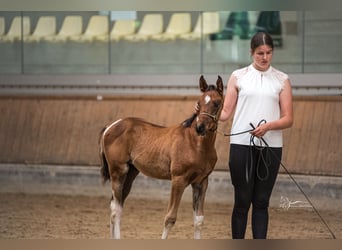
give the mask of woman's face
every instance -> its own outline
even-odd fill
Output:
[[[254,52],[251,52],[251,53],[253,60],[253,64],[256,69],[262,71],[266,71],[270,66],[272,58],[272,52],[273,52],[271,47],[267,45],[261,45],[254,50]]]

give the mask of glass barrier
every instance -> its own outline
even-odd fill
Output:
[[[21,30],[23,25],[21,12],[0,12],[0,55],[0,73],[13,74],[18,74],[22,73],[22,66],[23,58],[22,47],[23,49],[22,38],[23,34]],[[28,32],[26,28],[30,26],[30,22],[26,22],[25,32]]]
[[[342,51],[339,46],[342,35],[341,25],[342,19],[338,12],[324,11],[240,11],[236,12],[228,11],[211,12],[207,11],[178,12],[106,11],[44,12],[40,11],[24,12],[15,12],[1,11],[0,16],[0,74],[197,74],[201,73],[212,74],[229,74],[235,69],[251,63],[249,47],[249,40],[254,33],[261,30],[269,32],[274,39],[275,47],[272,65],[288,73],[342,73]]]

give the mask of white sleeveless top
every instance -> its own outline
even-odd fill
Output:
[[[231,133],[237,133],[251,129],[250,122],[256,127],[263,118],[268,122],[280,119],[280,112],[279,97],[280,93],[284,87],[284,82],[288,79],[288,75],[270,66],[268,70],[263,72],[258,70],[252,65],[236,70],[232,74],[237,78],[238,98],[232,126]],[[270,147],[282,147],[282,130],[270,130],[263,137]],[[233,136],[229,139],[231,144],[235,144],[250,145],[250,133],[244,133],[244,134]],[[254,141],[256,145],[262,145],[259,139],[255,137]]]

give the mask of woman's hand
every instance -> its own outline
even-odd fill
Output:
[[[263,123],[261,124],[256,128],[252,131],[251,130],[251,134],[259,138],[264,136],[269,129],[269,124],[267,123]]]
[[[200,110],[200,107],[198,102],[195,103],[197,104],[195,104],[193,112],[196,114],[198,114]]]

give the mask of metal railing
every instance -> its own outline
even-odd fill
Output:
[[[174,75],[121,75],[117,76],[103,75],[71,75],[66,76],[46,75],[42,76],[38,75],[27,75],[9,76],[0,75],[0,96],[40,95],[47,96],[55,95],[70,96],[88,96],[129,95],[169,95],[188,96],[199,95],[198,83],[199,75],[182,75],[178,76]],[[293,90],[293,94],[298,96],[319,95],[342,95],[342,74],[294,74],[289,75]],[[208,82],[215,83],[217,75],[205,75]],[[226,75],[222,77],[226,83],[229,76]]]

